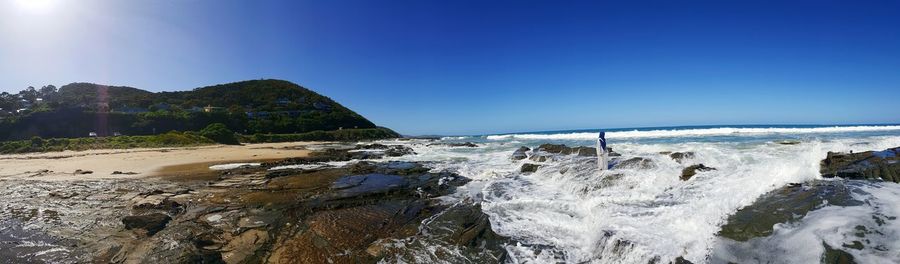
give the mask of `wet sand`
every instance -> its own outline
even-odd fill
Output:
[[[31,154],[0,155],[0,179],[68,180],[113,179],[178,176],[190,175],[201,178],[214,173],[207,168],[212,165],[232,163],[269,161],[278,159],[307,156],[311,152],[304,147],[316,142],[294,142],[286,143],[250,144],[238,146],[217,145],[213,146],[178,148],[110,150],[72,151]],[[75,174],[77,170],[93,172],[89,174]],[[124,174],[113,174],[117,171]]]

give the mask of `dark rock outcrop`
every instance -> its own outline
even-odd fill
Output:
[[[651,160],[646,158],[640,157],[635,157],[630,159],[614,162],[613,169],[631,168],[636,169],[647,169],[652,168],[656,165]]]
[[[440,146],[459,147],[470,147],[475,148],[473,147],[478,147],[480,146],[476,144],[471,142],[463,142],[461,143],[433,143],[426,145],[429,146]]]
[[[794,140],[782,140],[778,141],[773,142],[780,145],[797,145],[801,143],[800,141]]]
[[[553,157],[549,154],[541,153],[537,153],[528,158],[530,159],[529,160],[537,162],[545,162],[549,160],[552,160]]]
[[[842,153],[828,152],[827,156],[820,164],[820,171],[823,177],[828,178],[837,177],[851,179],[862,179],[891,181],[900,183],[900,156],[900,147],[879,151],[871,151],[855,153]]]
[[[597,148],[581,146],[575,147],[569,147],[565,145],[561,144],[541,144],[536,150],[536,152],[551,154],[569,155],[574,154],[581,156],[597,156],[596,149]]]
[[[693,165],[689,166],[682,170],[682,174],[681,174],[680,178],[683,182],[688,180],[699,172],[714,170],[717,170],[714,168],[705,166],[704,164],[695,164],[697,165]]]
[[[572,148],[572,153],[573,153],[579,156],[586,156],[584,157],[592,156],[596,157],[597,155],[596,148],[592,147],[588,147],[581,146]]]
[[[327,162],[361,160],[381,159],[386,156],[393,157],[416,154],[411,147],[400,145],[386,145],[375,143],[376,144],[358,145],[354,147],[341,149],[333,148],[313,152],[307,157],[291,158],[273,162],[262,163],[262,168],[270,168],[278,166],[312,164],[321,164]],[[290,172],[274,171],[267,178],[276,178],[290,174]],[[307,172],[311,170],[295,170],[295,172]],[[381,151],[365,151],[363,150],[383,150]]]
[[[558,144],[542,144],[536,149],[539,151],[555,154],[570,154],[571,152],[571,148],[567,147],[566,145]]]
[[[357,145],[356,150],[372,149],[383,150],[384,155],[390,157],[396,157],[408,155],[412,155],[416,154],[412,148],[406,146],[400,145],[383,145],[385,144],[373,143],[375,144],[361,145]]]
[[[853,256],[849,253],[845,251],[839,249],[835,249],[831,247],[823,241],[822,243],[825,250],[822,256],[821,263],[826,264],[854,264],[856,263]]]
[[[520,172],[524,173],[528,173],[537,171],[541,166],[542,165],[527,163],[526,163],[522,165],[520,169]]]
[[[677,162],[680,163],[685,159],[690,159],[694,157],[695,156],[693,152],[676,152],[668,154],[668,156]]]
[[[165,214],[159,213],[152,213],[152,214],[133,216],[127,216],[122,219],[122,221],[126,229],[130,230],[135,229],[141,229],[145,230],[147,235],[151,236],[155,234],[165,228],[166,226],[172,219],[171,217]]]
[[[740,209],[728,218],[727,222],[721,228],[718,234],[723,237],[738,241],[746,241],[756,237],[764,237],[772,234],[774,225],[780,223],[788,223],[800,220],[809,212],[823,207],[827,205],[842,206],[854,206],[859,205],[863,203],[853,199],[851,191],[842,181],[819,181],[803,184],[790,184],[761,196],[758,200],[751,205]]]
[[[529,156],[527,156],[527,152],[531,150],[530,148],[523,146],[514,151],[511,157],[512,160],[520,160],[525,159]]]

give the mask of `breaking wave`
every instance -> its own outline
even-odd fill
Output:
[[[792,134],[836,133],[889,131],[900,130],[900,125],[888,125],[884,126],[838,126],[822,127],[792,128],[786,127],[752,128],[725,127],[713,128],[641,130],[619,131],[611,131],[606,133],[606,138],[654,138],[687,137],[729,136],[744,135]],[[487,136],[486,139],[491,140],[505,140],[514,139],[537,140],[591,140],[597,137],[597,132],[575,132],[571,133],[539,134],[540,133],[529,134],[516,134],[494,135]]]

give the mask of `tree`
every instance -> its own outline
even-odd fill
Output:
[[[39,92],[42,97],[47,97],[52,95],[56,93],[57,92],[57,88],[53,85],[48,85],[42,87]]]
[[[34,88],[34,87],[30,86],[29,87],[19,93],[21,97],[29,102],[34,102],[39,95],[38,91]]]
[[[0,108],[2,108],[4,112],[5,111],[12,111],[17,108],[18,108],[17,105],[16,98],[12,95],[6,92],[2,92],[1,94],[0,92]]]

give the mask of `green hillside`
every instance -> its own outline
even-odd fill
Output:
[[[280,80],[252,80],[197,88],[189,91],[155,93],[131,87],[108,86],[88,83],[74,83],[63,86],[57,90],[52,86],[39,89],[29,88],[16,95],[4,94],[0,95],[0,119],[0,140],[20,140],[38,136],[44,138],[63,138],[86,137],[92,132],[98,136],[127,135],[152,135],[172,131],[197,131],[213,123],[223,123],[229,129],[245,135],[260,134],[289,134],[355,128],[377,128],[374,123],[331,99],[291,82]]]

